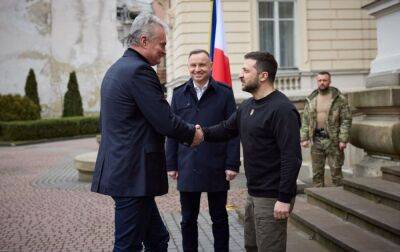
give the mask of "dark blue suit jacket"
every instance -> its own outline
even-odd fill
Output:
[[[94,173],[91,190],[100,193],[112,196],[129,197],[162,195],[168,192],[168,183],[166,171],[165,151],[164,147],[165,135],[176,138],[181,142],[191,143],[194,135],[194,127],[185,123],[171,113],[169,104],[165,100],[163,91],[156,73],[143,56],[132,49],[128,49],[120,59],[110,67],[103,80],[101,88],[101,107],[100,111],[101,135],[102,136]]]
[[[203,143],[199,146],[195,148],[190,148],[179,143],[174,139],[168,138],[166,146],[167,154],[167,170],[179,170],[178,184],[178,191],[201,192],[206,192],[225,191],[229,189],[229,183],[225,178],[225,170],[228,169],[238,171],[240,164],[240,144],[238,136],[228,142],[218,143]],[[198,102],[192,79],[174,90],[171,106],[173,112],[187,122],[204,126],[211,126],[229,118],[230,115],[236,110],[236,106],[233,94],[231,88],[221,83],[215,81],[211,78],[207,89]]]

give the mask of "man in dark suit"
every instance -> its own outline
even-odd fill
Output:
[[[229,251],[229,234],[228,217],[226,209],[227,197],[227,191],[229,187],[229,181],[235,177],[239,169],[240,157],[239,138],[234,138],[228,142],[218,143],[205,143],[195,148],[190,148],[179,143],[176,139],[168,138],[166,148],[168,174],[177,181],[181,204],[182,219],[181,226],[183,251],[198,251],[198,233],[197,220],[199,212],[201,192],[207,192],[210,215],[213,223],[212,228],[214,239],[214,251]],[[194,50],[189,54],[188,67],[191,78],[184,84],[174,90],[171,106],[172,110],[184,120],[194,124],[200,124],[206,126],[210,126],[227,119],[236,110],[236,106],[232,90],[230,87],[211,78],[212,65],[207,50]]]
[[[101,90],[101,141],[92,182],[92,191],[111,196],[115,202],[115,238],[114,251],[141,251],[144,245],[146,250],[157,251],[167,251],[169,236],[160,216],[154,197],[168,193],[168,185],[164,145],[165,135],[175,138],[182,142],[194,145],[199,143],[202,138],[201,133],[195,133],[193,125],[189,125],[173,115],[168,104],[165,100],[159,80],[156,73],[151,66],[157,65],[165,54],[166,37],[165,32],[166,26],[160,19],[149,14],[140,14],[133,22],[128,39],[130,46],[125,52],[123,56],[110,67],[103,80]]]

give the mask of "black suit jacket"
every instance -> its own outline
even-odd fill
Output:
[[[100,119],[102,136],[94,173],[91,190],[100,193],[112,196],[122,197],[155,196],[164,194],[168,192],[168,185],[164,144],[167,135],[187,144],[191,143],[195,132],[193,125],[188,125],[172,113],[163,93],[162,88],[156,73],[146,60],[139,53],[132,49],[127,49],[123,56],[110,67],[103,80],[101,88],[101,98]]]

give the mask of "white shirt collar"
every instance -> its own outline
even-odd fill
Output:
[[[195,92],[196,90],[196,94],[199,101],[200,99],[208,87],[209,81],[210,80],[208,80],[205,85],[201,86],[199,85],[194,81],[193,81]]]
[[[193,80],[194,87],[195,89],[202,90],[204,92],[207,88],[209,83],[209,79],[203,86],[200,86],[199,84],[194,81]]]

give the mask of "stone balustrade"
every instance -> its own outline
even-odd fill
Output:
[[[283,74],[278,74],[276,77],[275,84],[276,88],[282,91],[287,91],[292,90],[290,91],[296,90],[300,90],[301,88],[301,81],[300,83],[301,77],[299,73],[285,73]]]

